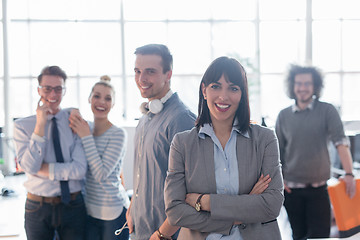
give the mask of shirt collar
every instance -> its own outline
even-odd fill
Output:
[[[57,120],[62,118],[68,111],[63,111],[61,108],[60,111],[58,111],[55,115],[51,114],[47,115],[47,119],[50,120],[55,117]]]
[[[292,111],[293,113],[303,111],[303,110],[298,107],[296,103],[296,100],[295,102],[292,106]],[[304,110],[305,110],[307,109],[312,110],[314,106],[314,99],[312,99],[312,100],[307,106]]]
[[[211,137],[213,135],[215,135],[213,128],[209,123],[207,123],[203,125],[205,126],[200,127],[200,129],[198,135],[199,138],[205,139],[205,135],[207,135]],[[232,128],[232,132],[236,132],[247,138],[250,138],[248,131],[242,132],[234,126]]]

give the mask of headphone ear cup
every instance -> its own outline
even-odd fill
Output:
[[[148,103],[147,102],[143,102],[140,106],[140,108],[139,108],[141,113],[144,114],[148,114],[146,113],[150,110],[147,108]]]
[[[150,112],[154,114],[158,114],[163,108],[163,103],[158,99],[153,99],[155,100],[150,101],[148,105],[149,109]]]

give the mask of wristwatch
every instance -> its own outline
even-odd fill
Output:
[[[202,198],[204,194],[200,194],[195,204],[195,207],[196,211],[199,211],[197,212],[201,211],[201,202],[200,204],[201,198]]]
[[[171,237],[167,237],[161,233],[159,229],[156,231],[158,236],[160,240],[172,240],[172,238]]]

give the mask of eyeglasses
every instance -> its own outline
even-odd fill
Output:
[[[307,88],[313,85],[313,83],[311,82],[294,82],[294,84],[296,87],[300,87],[303,86]]]
[[[57,86],[53,87],[49,86],[38,86],[41,90],[42,88],[44,92],[47,93],[51,93],[53,89],[54,91],[54,92],[58,94],[63,93],[63,92],[65,89],[65,87],[61,86]]]
[[[125,225],[127,225],[127,220],[124,225],[121,227],[123,228],[121,228],[117,230],[116,230],[114,234],[116,235],[120,235],[123,230],[129,227]]]

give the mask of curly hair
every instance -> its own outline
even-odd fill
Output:
[[[312,76],[313,83],[314,89],[314,94],[317,100],[318,99],[319,99],[321,95],[322,90],[324,86],[323,83],[323,76],[321,70],[315,67],[306,66],[302,66],[293,64],[291,64],[289,68],[287,76],[285,80],[286,89],[286,93],[288,97],[292,99],[296,99],[296,97],[294,91],[295,76],[299,74],[311,74]]]

